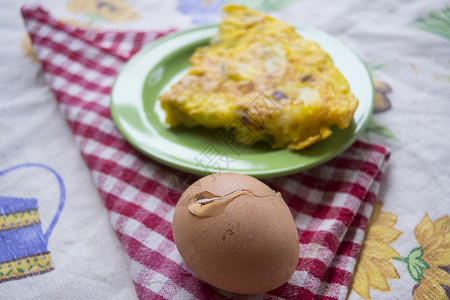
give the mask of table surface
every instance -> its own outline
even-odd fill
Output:
[[[251,7],[264,11],[285,22],[310,26],[325,31],[341,40],[358,54],[371,70],[377,92],[376,109],[362,138],[389,148],[391,156],[383,181],[354,278],[350,299],[369,298],[375,299],[420,297],[426,294],[450,295],[450,260],[450,167],[450,134],[448,129],[450,108],[450,12],[442,1],[367,1],[260,0],[251,2]],[[42,229],[49,228],[56,211],[59,219],[51,234],[48,246],[54,270],[50,273],[0,283],[0,299],[30,298],[132,299],[136,296],[122,249],[109,223],[107,214],[69,128],[56,103],[34,54],[20,15],[20,7],[28,1],[4,2],[0,3],[0,73],[0,91],[3,98],[0,102],[0,171],[23,164],[38,163],[49,168],[24,167],[0,176],[0,197],[37,198]],[[218,22],[220,6],[233,1],[144,0],[74,0],[54,1],[48,0],[38,2],[60,20],[79,26],[103,30],[147,30],[183,29],[202,24]],[[65,187],[65,205],[63,211],[58,211],[59,186],[54,174],[52,170],[61,177]]]

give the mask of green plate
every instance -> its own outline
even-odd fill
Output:
[[[223,171],[243,173],[261,178],[285,175],[304,170],[328,161],[349,147],[361,133],[371,114],[374,102],[374,90],[371,78],[365,66],[357,56],[339,41],[326,33],[302,26],[296,27],[297,32],[306,39],[316,41],[332,58],[335,65],[349,82],[351,90],[359,100],[359,104],[350,127],[344,130],[333,129],[333,134],[328,138],[302,151],[280,150],[272,150],[268,145],[261,143],[246,147],[232,142],[226,131],[201,128],[171,128],[165,124],[165,112],[161,109],[158,96],[168,89],[186,73],[189,67],[188,60],[196,48],[207,44],[217,31],[217,25],[209,25],[182,31],[162,38],[141,50],[123,67],[116,80],[112,91],[111,108],[113,118],[119,129],[130,143],[140,151],[160,162],[178,169],[201,175]]]

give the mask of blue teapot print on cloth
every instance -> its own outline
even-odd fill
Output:
[[[62,179],[58,173],[49,167],[41,164],[21,164],[2,171],[0,171],[0,183],[3,175],[18,169],[27,168],[40,168],[51,172],[56,178],[58,182],[60,191],[60,195],[58,208],[49,226],[45,232],[42,229],[38,209],[38,203],[37,199],[0,196],[0,282],[17,279],[50,271],[54,269],[51,262],[50,253],[48,250],[48,241],[52,231],[56,224],[64,206],[65,198],[65,188]]]

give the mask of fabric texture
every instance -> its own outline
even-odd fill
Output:
[[[134,149],[119,132],[111,118],[109,107],[110,93],[115,77],[129,58],[143,47],[171,31],[131,32],[99,32],[81,29],[59,22],[50,16],[43,8],[28,5],[21,10],[36,53],[48,82],[72,130],[84,158],[107,209],[112,226],[116,232],[128,258],[130,271],[139,298],[146,299],[152,298],[171,299],[209,299],[233,297],[238,296],[217,289],[205,283],[193,274],[182,260],[173,241],[172,219],[177,197],[181,196],[182,186],[173,185],[174,176],[188,183],[198,178],[173,169],[151,160]],[[280,191],[291,210],[298,230],[300,245],[300,259],[294,275],[286,284],[259,297],[260,298],[342,299],[346,297],[356,261],[389,154],[384,147],[364,142],[358,140],[353,146],[336,158],[320,166],[298,174],[264,181],[276,191]]]

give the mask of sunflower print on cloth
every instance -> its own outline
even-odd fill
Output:
[[[384,203],[376,203],[371,217],[369,221],[365,240],[362,246],[350,288],[363,299],[371,299],[371,289],[387,294],[391,289],[387,280],[392,279],[397,279],[401,277],[390,260],[398,261],[406,264],[407,274],[417,283],[411,287],[412,300],[424,299],[436,300],[449,299],[450,283],[450,219],[448,215],[438,218],[433,222],[427,213],[415,228],[414,233],[418,246],[411,250],[407,256],[403,257],[391,246],[403,233],[394,228],[399,217],[389,212],[380,211]]]
[[[72,0],[67,3],[67,9],[74,13],[83,13],[87,15],[90,19],[95,20],[103,20],[115,23],[139,19],[138,14],[133,10],[131,6],[127,4],[125,0]]]
[[[373,80],[373,82],[375,90],[375,96],[374,113],[378,113],[386,111],[390,109],[392,105],[391,104],[389,97],[388,99],[388,94],[392,92],[392,89],[389,84],[386,83],[382,81],[377,80]]]
[[[391,261],[392,257],[398,257],[401,255],[389,245],[394,242],[399,238],[402,232],[394,228],[397,222],[398,216],[388,212],[381,211],[384,202],[377,202],[374,206],[372,215],[368,224],[365,240],[362,246],[351,285],[349,291],[353,290],[364,299],[371,299],[370,292],[370,288],[382,292],[388,292],[391,290],[387,279],[399,279],[400,277]]]
[[[413,288],[412,294],[414,300],[425,299],[447,299],[447,294],[443,286],[450,287],[450,275],[448,272],[450,265],[450,217],[447,215],[438,219],[433,222],[426,213],[421,222],[415,227],[414,234],[419,246],[411,251],[407,257],[395,258],[407,264],[407,268],[410,275],[417,283]]]
[[[87,19],[86,24],[73,19],[59,19],[59,21],[80,28],[87,29],[100,30],[101,28],[92,25],[95,23],[98,24],[98,21],[105,21],[113,23],[117,23],[139,19],[139,15],[134,11],[131,6],[127,4],[125,0],[72,0],[67,3],[67,10],[76,14],[80,13],[84,14]],[[31,40],[29,36],[25,35],[21,43],[21,47],[26,57],[29,57],[33,63],[39,62],[38,61],[37,57],[33,50]]]
[[[376,73],[386,66],[383,64],[374,64],[366,62],[366,66],[370,74],[373,79],[373,84],[375,92],[374,96],[375,98],[373,113],[376,114],[374,115],[388,111],[392,108],[391,100],[389,99],[389,95],[393,90],[391,86],[387,83],[376,78]],[[362,134],[365,139],[369,141],[371,140],[370,135],[375,134],[391,140],[398,141],[397,137],[395,136],[393,132],[383,124],[378,121],[373,114],[369,119],[367,125],[364,129]]]

